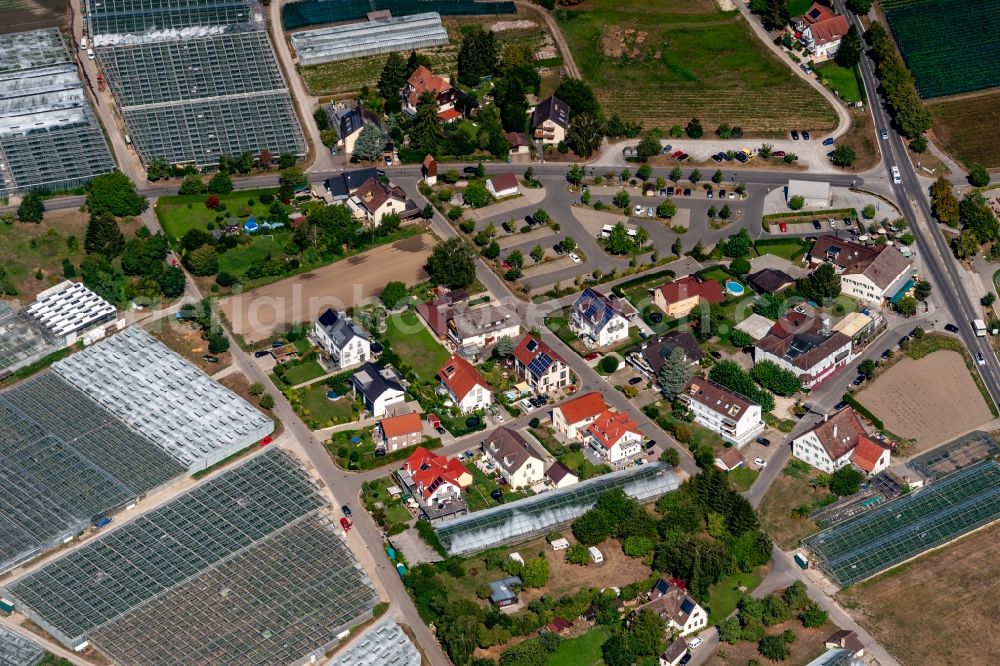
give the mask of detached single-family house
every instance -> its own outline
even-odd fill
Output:
[[[790,310],[772,326],[767,335],[756,342],[753,355],[755,363],[768,360],[797,375],[805,387],[812,388],[827,380],[848,365],[853,358],[851,338],[830,328],[826,320],[797,310]]]
[[[400,379],[393,369],[384,367],[367,361],[352,377],[351,381],[353,389],[362,396],[366,410],[370,413],[372,418],[381,418],[387,415],[394,406],[405,404],[405,392]]]
[[[842,293],[865,303],[879,306],[899,292],[908,290],[908,282],[913,273],[912,264],[897,248],[890,246],[868,246],[827,235],[816,239],[807,257],[810,264],[816,266],[826,262],[833,264],[841,278]]]
[[[328,201],[345,203],[355,191],[370,179],[379,179],[378,169],[374,167],[369,167],[342,172],[327,179],[324,183]]]
[[[354,107],[338,108],[332,108],[332,112],[328,111],[333,129],[338,133],[338,147],[342,148],[345,153],[352,154],[357,138],[360,134],[365,124],[371,124],[380,128],[380,122],[378,116],[369,110],[359,105]]]
[[[627,414],[606,410],[595,418],[587,429],[588,436],[585,440],[598,455],[612,465],[621,463],[642,453],[642,443],[643,435],[638,429],[637,425]]]
[[[684,636],[699,631],[707,626],[707,613],[685,590],[674,582],[664,577],[657,582],[649,596],[650,601],[635,608],[634,613],[637,614],[643,610],[648,609],[657,613],[664,621],[668,630],[673,630]]]
[[[520,332],[520,322],[515,308],[504,305],[487,305],[475,308],[463,309],[453,314],[447,321],[447,337],[456,347],[480,349],[493,344],[500,338],[505,336],[515,339]]]
[[[748,284],[757,294],[777,294],[795,285],[795,279],[783,271],[778,269],[766,268],[747,276]]]
[[[498,475],[513,489],[530,486],[542,480],[544,476],[544,463],[533,451],[527,441],[517,432],[500,426],[484,439],[482,446],[485,460],[496,465]]]
[[[570,440],[582,441],[590,424],[600,415],[609,409],[602,396],[599,392],[595,391],[579,395],[556,406],[552,411],[552,424],[557,433],[560,433]]]
[[[890,451],[869,437],[856,412],[851,408],[846,408],[831,416],[826,417],[812,429],[793,440],[793,455],[823,472],[831,473],[853,462],[859,469],[869,474],[876,474],[888,468],[890,460]]]
[[[729,448],[723,448],[716,457],[714,462],[715,466],[725,472],[731,471],[740,467],[745,467],[745,460],[737,447],[731,447]]]
[[[404,462],[399,477],[418,501],[422,504],[431,506],[461,499],[462,490],[472,485],[473,478],[469,470],[457,460],[438,455],[422,447],[418,447]]]
[[[406,192],[397,186],[386,185],[376,178],[368,178],[352,195],[347,201],[347,206],[355,217],[366,221],[373,225],[379,224],[386,215],[396,214],[402,216],[406,213],[407,207]]]
[[[420,443],[423,433],[423,423],[419,413],[412,412],[396,416],[384,418],[378,423],[377,436],[380,447],[389,452],[415,445]]]
[[[722,288],[716,280],[702,280],[693,274],[657,287],[651,290],[654,305],[664,312],[667,317],[674,318],[685,316],[697,307],[703,302],[714,304],[721,303],[724,299],[724,294]]]
[[[550,486],[555,489],[560,489],[568,487],[577,483],[579,479],[571,470],[560,462],[556,462],[544,472]]]
[[[479,409],[484,409],[492,403],[492,393],[489,385],[479,374],[473,365],[463,358],[453,354],[436,375],[446,389],[453,402],[460,408],[463,413],[469,413]]]
[[[678,398],[692,410],[695,422],[718,433],[726,440],[741,447],[762,432],[765,426],[762,420],[761,406],[707,378],[695,377],[690,379]]]
[[[507,132],[505,135],[509,148],[509,154],[514,155],[529,154],[529,142],[526,134],[522,132]]]
[[[550,96],[542,100],[536,105],[531,117],[531,127],[533,138],[540,141],[544,144],[559,144],[565,140],[571,110],[570,106],[554,96]]]
[[[635,315],[635,309],[625,301],[615,296],[606,296],[589,287],[578,298],[571,308],[569,327],[589,346],[604,347],[626,339],[629,335],[629,318]]]
[[[844,15],[835,14],[833,10],[815,1],[796,26],[801,35],[800,41],[814,60],[823,60],[833,57],[838,51],[843,38],[849,30],[849,23]]]
[[[446,77],[437,76],[426,67],[421,64],[411,75],[402,89],[401,94],[403,110],[410,115],[415,115],[421,96],[425,93],[430,93],[434,95],[437,102],[438,117],[443,121],[448,122],[462,116],[454,107],[457,97],[457,93]]]
[[[667,358],[678,348],[682,350],[692,366],[698,365],[705,355],[694,336],[688,330],[673,331],[644,340],[638,345],[630,349],[626,354],[626,361],[654,382],[658,381],[658,377]]]
[[[545,394],[551,391],[568,386],[570,382],[570,370],[566,363],[546,344],[530,334],[525,334],[519,342],[513,353],[516,374],[524,379],[537,394]]]
[[[562,635],[566,633],[569,629],[573,627],[573,623],[559,616],[554,616],[551,621],[543,626],[539,631],[539,633],[544,633],[548,632]]]
[[[491,195],[497,199],[513,196],[519,194],[519,186],[517,178],[512,172],[506,172],[489,178],[486,182],[486,188]]]
[[[316,341],[330,359],[335,367],[339,369],[344,369],[367,361],[371,355],[370,335],[343,312],[328,309],[323,312],[315,323],[313,333]]]

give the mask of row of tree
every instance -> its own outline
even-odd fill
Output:
[[[871,45],[888,108],[898,128],[910,139],[917,140],[931,127],[934,118],[924,106],[912,75],[906,66],[887,30],[879,22],[873,22],[868,29],[867,35]]]

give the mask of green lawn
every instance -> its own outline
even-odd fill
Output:
[[[331,422],[336,423],[350,421],[355,414],[353,396],[347,395],[332,401],[325,397],[330,388],[323,382],[319,382],[297,391],[301,400],[300,415],[313,421],[318,421],[323,428]],[[307,420],[307,424],[311,421]]]
[[[491,496],[491,493],[500,487],[494,479],[486,475],[476,465],[468,464],[466,467],[473,476],[473,483],[466,491],[466,501],[470,512],[477,511],[499,505]],[[510,502],[529,496],[525,493],[511,491],[505,487],[503,494],[503,503]]]
[[[28,223],[0,224],[0,263],[22,303],[33,301],[37,294],[63,279],[62,261],[67,258],[78,266],[84,255],[83,248],[87,217],[76,211],[65,213],[46,213],[42,222],[38,224]],[[131,225],[122,232],[131,239],[136,225]],[[39,280],[36,274],[40,269],[44,278]]]
[[[615,112],[646,127],[668,128],[675,124],[684,125],[692,118],[699,118],[708,133],[724,121],[754,133],[784,133],[790,126],[805,126],[818,132],[834,127],[837,115],[826,101],[755,37],[737,11],[720,12],[714,3],[699,0],[673,0],[668,3],[651,3],[645,0],[592,0],[577,7],[554,11],[584,80],[589,81],[608,116]]]
[[[449,357],[448,352],[424,327],[414,312],[408,311],[401,314],[391,316],[387,321],[386,336],[393,351],[410,367],[421,381],[432,381],[438,371]]]
[[[743,492],[748,491],[758,475],[758,471],[745,467],[741,467],[728,472],[728,476],[731,484],[738,492]]]
[[[562,641],[554,653],[552,653],[547,662],[547,666],[586,666],[603,664],[601,647],[609,636],[608,628],[598,625],[589,631],[577,637]]]
[[[818,64],[815,68],[817,75],[824,84],[846,101],[852,103],[861,101],[861,94],[854,69],[841,67],[832,60]]]
[[[811,245],[802,240],[788,238],[790,239],[774,239],[760,240],[755,243],[755,249],[759,255],[769,254],[787,259],[791,261],[797,261],[804,255]]]
[[[321,376],[327,373],[317,361],[311,361],[296,365],[290,366],[285,373],[285,378],[287,382],[294,386],[303,383]]]
[[[178,195],[159,197],[156,206],[156,214],[168,238],[173,241],[178,240],[190,229],[208,230],[207,225],[212,223],[218,226],[216,219],[219,215],[224,218],[235,217],[241,208],[249,205],[253,214],[258,221],[267,219],[270,205],[261,204],[260,199],[261,194],[276,194],[277,188],[252,190],[239,190],[227,195],[217,195],[220,201],[226,208],[224,212],[208,209],[205,205],[207,195]],[[238,219],[246,221],[246,217]]]
[[[707,611],[709,616],[708,621],[710,625],[719,623],[735,610],[738,602],[742,594],[739,589],[741,585],[749,590],[756,588],[762,578],[756,570],[753,574],[739,573],[724,577],[714,585],[710,586],[708,597],[702,605]]]
[[[804,15],[812,4],[812,0],[789,0],[788,7],[790,16],[793,18]]]

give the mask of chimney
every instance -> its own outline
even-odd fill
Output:
[[[824,413],[823,417],[823,421],[824,423],[828,421],[828,413]]]
[[[833,433],[832,431],[833,437],[835,440],[837,436],[838,427],[836,423],[833,428]]]

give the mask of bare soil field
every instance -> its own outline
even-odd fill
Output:
[[[343,309],[349,306],[358,306],[373,302],[378,296],[387,282],[397,280],[411,286],[428,278],[424,267],[435,242],[431,234],[421,234],[350,257],[313,271],[285,279],[245,293],[231,296],[221,301],[220,307],[236,334],[249,344],[267,338],[295,322],[313,322],[323,310],[330,307]]]
[[[585,566],[571,564],[566,562],[565,551],[554,551],[543,542],[545,556],[550,566],[550,575],[549,582],[545,588],[525,590],[521,595],[522,600],[527,603],[545,594],[557,598],[588,587],[601,588],[611,586],[620,587],[648,578],[653,570],[640,560],[626,556],[622,551],[618,541],[608,540],[597,546],[605,558],[603,563],[597,564],[591,562]],[[576,543],[571,534],[565,534],[566,538],[572,543]],[[535,555],[533,551],[526,551],[525,558],[528,553]]]
[[[991,630],[1000,614],[1000,522],[941,549],[842,592],[838,599],[863,626],[902,663],[908,666],[929,666],[933,664],[954,664],[977,665],[995,664],[1000,653],[1000,633]]]
[[[857,400],[882,420],[889,431],[915,441],[911,454],[922,452],[991,420],[992,416],[968,370],[961,355],[953,351],[939,350],[917,360],[905,357],[873,382],[871,386],[857,395]]]
[[[231,356],[229,351],[213,355],[219,358],[219,363],[206,361],[202,357],[208,354],[208,342],[202,338],[201,332],[188,322],[179,322],[171,317],[164,317],[155,322],[147,330],[170,349],[179,354],[209,375],[217,373],[231,364]]]

